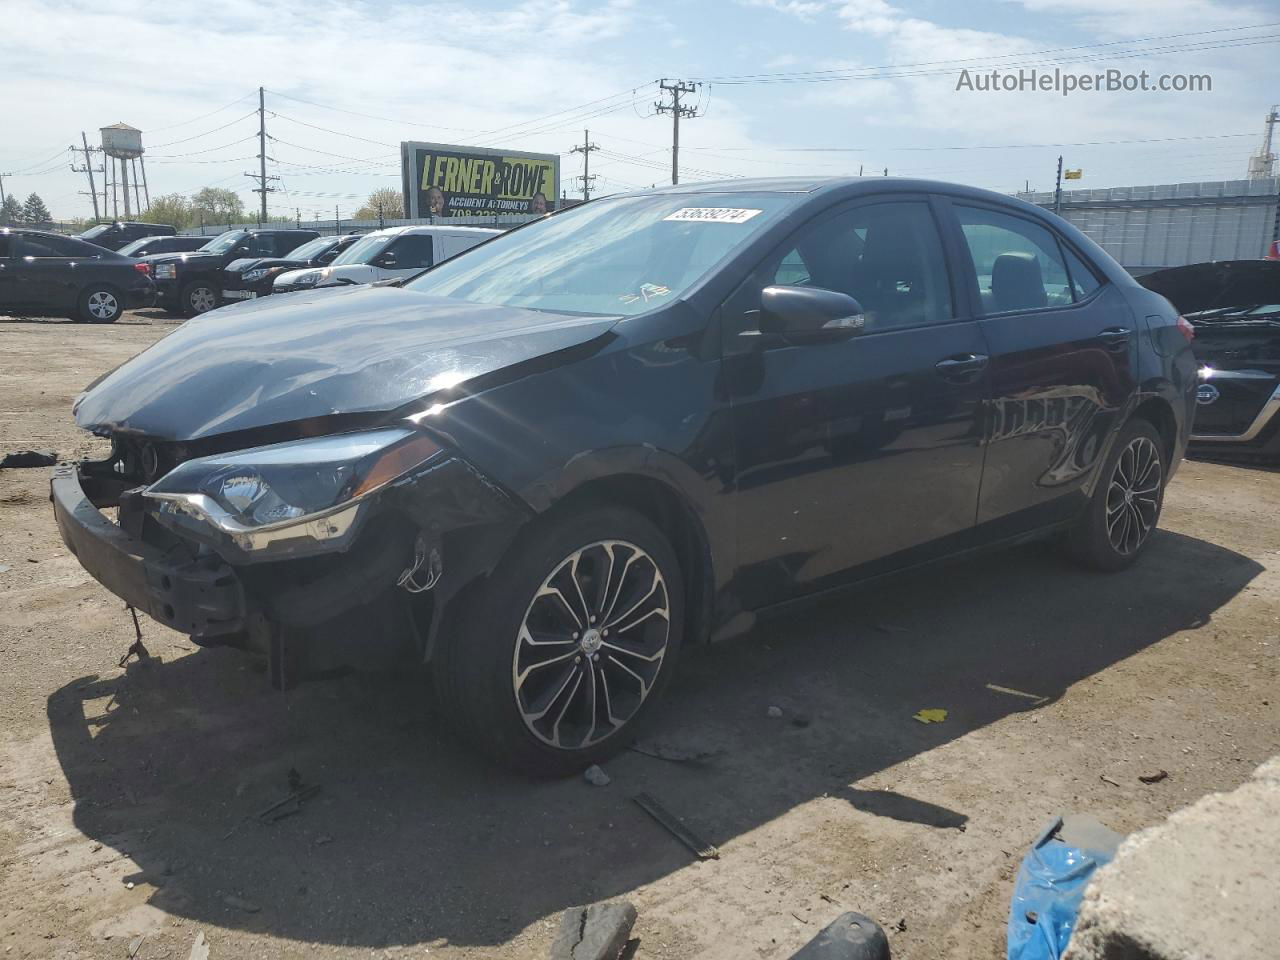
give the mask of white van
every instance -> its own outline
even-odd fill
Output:
[[[329,266],[288,271],[276,277],[273,286],[274,293],[341,284],[361,284],[413,275],[428,267],[454,256],[504,231],[491,228],[432,225],[392,227],[367,234],[336,257]]]

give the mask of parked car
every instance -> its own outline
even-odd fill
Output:
[[[138,239],[153,236],[171,236],[176,234],[176,228],[171,225],[126,221],[117,221],[112,223],[97,224],[79,234],[78,238],[110,250],[116,250]]]
[[[187,253],[163,254],[146,257],[156,283],[159,301],[166,310],[190,317],[216,308],[222,301],[223,270],[232,261],[250,257],[279,257],[320,235],[314,230],[233,229],[218,235],[197,251]]]
[[[64,316],[87,322],[114,323],[126,309],[152,305],[156,292],[145,266],[137,261],[79,239],[37,230],[20,228],[0,228],[0,313],[42,316]]]
[[[205,236],[178,236],[147,236],[131,242],[116,251],[122,255],[137,258],[156,254],[186,252],[199,250],[213,238]]]
[[[268,298],[189,323],[90,386],[74,407],[78,426],[114,441],[109,458],[58,468],[51,489],[60,534],[90,574],[141,610],[204,645],[226,645],[263,655],[278,686],[338,667],[429,663],[443,717],[500,762],[534,773],[571,772],[620,750],[656,709],[683,647],[725,635],[832,590],[981,548],[1059,535],[1082,562],[1107,572],[1127,568],[1151,545],[1165,487],[1187,444],[1197,382],[1188,324],[1075,227],[1035,206],[991,192],[917,179],[795,179],[702,183],[595,200],[521,226],[396,287],[373,285]],[[98,510],[118,505],[119,526]]]
[[[1200,364],[1196,414],[1190,448],[1193,454],[1234,459],[1280,459],[1280,261],[1265,259],[1200,263],[1158,271],[1140,278],[1140,283],[1167,298],[1196,329],[1195,352]]]
[[[333,260],[331,265],[322,269],[291,271],[277,275],[274,281],[274,291],[278,293],[324,286],[363,284],[384,280],[410,277],[424,269],[458,254],[502,232],[492,228],[437,226],[407,226],[388,228],[367,234]]]
[[[273,280],[282,273],[300,268],[325,266],[360,238],[360,233],[337,236],[320,236],[306,242],[281,257],[269,257],[249,258],[233,261],[223,270],[222,297],[227,302],[254,299],[271,294]]]

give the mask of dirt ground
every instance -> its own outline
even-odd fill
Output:
[[[887,927],[897,960],[1001,957],[1012,877],[1022,855],[1046,820],[1064,811],[1087,811],[1121,832],[1148,825],[1207,792],[1235,787],[1280,746],[1280,472],[1187,461],[1170,487],[1160,534],[1138,568],[1111,577],[1079,572],[1044,544],[905,577],[686,657],[649,751],[692,757],[679,763],[632,751],[606,766],[612,783],[529,783],[486,766],[437,730],[427,689],[418,676],[339,678],[278,695],[240,654],[205,650],[147,620],[142,628],[152,661],[116,667],[134,634],[123,605],[88,577],[60,543],[49,512],[46,470],[6,470],[0,483],[0,956],[185,958],[202,935],[212,957],[543,957],[564,907],[625,896],[639,908],[634,958],[785,958],[844,909],[859,909]],[[133,315],[110,327],[0,320],[0,450],[50,446],[66,458],[91,449],[69,419],[71,398],[91,380],[173,329],[155,315]],[[721,850],[719,860],[698,861],[632,802],[646,790]],[[295,815],[265,826],[256,815],[288,792],[290,769],[321,790]],[[925,725],[911,718],[921,708],[945,708],[946,721]],[[1169,777],[1149,786],[1137,778],[1163,770]]]

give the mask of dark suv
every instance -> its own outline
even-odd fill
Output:
[[[168,311],[190,317],[216,308],[222,301],[223,269],[233,261],[253,257],[278,257],[319,236],[318,232],[310,230],[233,229],[216,236],[196,252],[153,255],[145,258],[156,284],[160,304]]]
[[[154,286],[144,265],[137,261],[79,239],[42,231],[19,228],[0,228],[0,314],[8,313],[37,316],[65,316],[86,322],[109,323],[116,321],[126,309],[152,305],[154,301]]]
[[[358,233],[335,236],[321,236],[304,243],[281,257],[269,257],[251,258],[234,261],[227,266],[223,273],[222,295],[225,302],[255,299],[272,294],[275,277],[283,272],[305,268],[326,266],[361,237]]]
[[[83,231],[78,238],[107,249],[117,250],[125,245],[141,238],[153,236],[171,236],[176,234],[176,228],[171,225],[126,221],[117,221],[112,223],[98,224]]]
[[[133,605],[205,645],[225,645],[263,656],[281,686],[340,667],[430,663],[440,714],[484,751],[525,771],[569,773],[620,750],[658,706],[683,646],[727,635],[835,589],[983,548],[1058,536],[1078,560],[1100,571],[1122,570],[1153,546],[1165,488],[1187,445],[1197,382],[1190,326],[1079,230],[1044,210],[1006,196],[952,184],[879,178],[707,182],[591,201],[502,234],[395,287],[360,286],[267,298],[184,326],[97,382],[77,401],[76,423],[114,442],[108,459],[57,468],[51,487],[60,534],[92,575]],[[979,601],[1000,617],[999,585]],[[94,508],[118,506],[119,526]]]

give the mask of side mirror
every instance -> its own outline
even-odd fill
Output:
[[[397,259],[395,255],[391,253],[387,253],[378,258],[377,265],[386,268],[394,268],[397,264]]]
[[[761,333],[780,335],[789,342],[815,342],[846,338],[861,333],[866,325],[862,307],[857,300],[846,294],[823,288],[776,285],[764,288],[761,295],[760,328]]]
[[[337,257],[339,251],[335,249],[324,252],[318,259],[320,263],[329,263]]]

